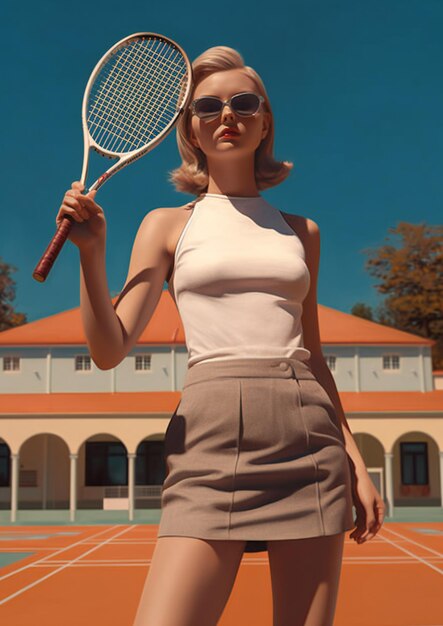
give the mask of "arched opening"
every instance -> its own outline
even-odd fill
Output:
[[[105,499],[115,493],[117,498],[121,496],[122,491],[127,490],[128,480],[128,462],[126,446],[116,437],[107,433],[101,433],[88,438],[79,448],[77,466],[77,509],[103,509]]]
[[[379,440],[371,434],[365,433],[353,433],[354,438],[364,462],[370,477],[383,500],[386,500],[387,487],[386,483],[385,452],[383,446]]]
[[[40,433],[31,437],[22,443],[19,452],[19,471],[18,500],[17,504],[18,510],[58,510],[69,509],[69,450],[65,441],[57,435],[49,433]]]
[[[164,436],[160,434],[156,434],[146,438],[137,445],[136,455],[135,476],[135,508],[159,508],[161,503],[161,489],[166,476],[166,465],[164,455]]]
[[[10,457],[11,453],[9,445],[4,439],[0,438],[0,510],[10,509],[11,503],[11,461]]]
[[[395,506],[442,506],[441,497],[441,483],[439,453],[438,446],[431,436],[418,430],[402,434],[393,446],[394,460],[393,472],[394,476],[394,486]]]

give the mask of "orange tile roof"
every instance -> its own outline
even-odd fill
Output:
[[[396,344],[435,345],[434,340],[379,324],[323,305],[318,305],[319,323],[322,344]],[[80,306],[8,330],[0,332],[0,345],[14,346],[51,345],[87,345],[81,318]],[[163,290],[157,307],[136,345],[173,344],[185,345],[185,334],[178,310],[168,290]],[[111,299],[115,305],[118,295]]]
[[[322,343],[329,344],[397,344],[434,345],[437,341],[408,332],[403,331],[347,313],[322,305],[318,305],[320,334]]]
[[[158,391],[155,392],[80,393],[20,394],[1,394],[0,415],[50,415],[91,414],[95,415],[104,414],[154,414],[163,413],[171,416],[182,396],[180,391]],[[427,392],[408,391],[358,392],[340,392],[340,397],[345,414],[362,413],[381,413],[385,416],[390,413],[418,413],[425,418],[427,413],[438,412],[443,415],[443,390],[435,390]]]
[[[80,306],[48,317],[0,332],[0,345],[24,345],[28,346],[35,345],[86,345],[86,338],[81,317]],[[138,343],[139,344],[185,344],[184,330],[175,304],[169,293],[164,290],[156,308]],[[114,305],[119,297],[116,296],[110,299]]]
[[[427,392],[409,391],[380,391],[372,392],[368,391],[358,392],[339,392],[340,399],[345,412],[350,414],[355,413],[372,412],[385,414],[383,416],[392,412],[411,413],[420,413],[422,417],[426,417],[427,413],[435,412],[440,413],[443,418],[443,390],[435,390]]]
[[[181,391],[153,391],[155,392],[77,393],[20,394],[0,394],[0,415],[11,414],[15,415],[24,414],[28,415],[37,414],[59,414],[64,416],[72,414],[111,414],[116,413],[137,414],[162,413],[171,414],[181,399]]]

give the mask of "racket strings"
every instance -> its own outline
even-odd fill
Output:
[[[127,76],[129,68],[137,67],[133,60],[128,64],[122,53],[120,66],[117,64],[110,73],[102,91],[92,111],[95,116],[95,125],[99,131],[94,137],[97,143],[102,144],[106,131],[110,130],[110,125],[114,125],[114,144],[108,143],[107,149],[112,150],[119,149],[114,145],[117,138],[123,140],[130,138],[137,140],[138,136],[133,134],[131,130],[137,120],[137,112],[134,108],[138,102],[138,108],[140,108],[145,99],[140,93],[140,89],[134,90],[135,81],[128,90],[129,81]],[[144,73],[140,72],[137,83],[141,83]],[[117,131],[123,129],[124,135]],[[126,78],[125,82],[122,78]]]
[[[135,91],[126,89],[124,94],[122,90],[120,102],[124,102],[124,106],[119,109],[117,117],[114,116],[114,120],[124,124],[127,127],[132,128],[134,121],[134,114],[139,114],[143,106],[148,106],[152,103],[147,101],[146,97],[142,97],[137,100],[134,95]],[[131,86],[132,89],[135,86],[139,87],[143,79],[146,80],[146,72],[140,71],[139,59],[134,57],[130,60],[130,64],[126,63],[126,59],[123,60],[123,71],[138,69],[139,72],[137,76],[138,80],[138,86],[134,82]],[[113,89],[123,89],[128,86],[121,83],[121,73],[119,73],[114,81]],[[154,75],[150,78],[156,79],[158,88],[165,86],[164,80],[162,84],[160,76]],[[111,145],[109,149],[114,150],[118,150],[119,146]],[[138,110],[132,110],[132,116],[128,106],[137,107]],[[171,116],[176,110],[170,109]],[[146,93],[151,95],[155,92],[151,91]],[[110,103],[117,105],[115,100]],[[127,98],[126,103],[124,100],[125,96]],[[126,129],[129,133],[128,128]]]
[[[181,83],[176,79],[180,79],[180,75],[174,74],[173,64],[170,64],[170,74],[166,74],[159,60],[157,63],[157,69],[163,70],[163,78],[160,73],[154,77],[156,80],[157,94],[163,87],[163,98],[158,98],[153,109],[153,118],[156,122],[150,130],[151,134],[155,133],[155,128],[161,116],[159,115],[161,111],[165,109],[169,113],[171,117],[176,114],[176,107],[171,107],[171,98],[167,99],[167,97],[173,95],[174,97],[174,102],[177,102],[177,87]],[[141,108],[152,106],[152,97],[145,98],[141,102]],[[146,92],[148,97],[156,93],[154,90]],[[170,78],[172,75],[173,82],[165,80],[166,78]],[[173,86],[175,90],[171,90]],[[143,76],[147,78],[146,74]]]
[[[140,70],[141,54],[137,53],[128,60],[128,55],[122,55],[120,59],[121,63],[114,66],[117,71],[112,72],[112,80],[110,86],[108,77],[101,94],[101,101],[96,102],[103,104],[105,95],[113,90],[114,97],[109,97],[106,103],[105,115],[100,115],[102,126],[101,131],[109,129],[109,124],[104,126],[102,122],[110,122],[123,127],[124,134],[115,131],[114,142],[107,145],[107,149],[115,151],[122,150],[121,141],[127,139],[137,140],[141,138],[130,131],[140,122],[139,115],[143,104],[148,106],[153,104],[142,97],[136,98],[140,93],[140,85],[149,78],[146,71]],[[147,68],[151,71],[151,79],[157,80],[157,93],[160,87],[166,87],[155,70],[159,65],[159,54],[152,57],[156,63]],[[136,73],[137,83],[133,80],[128,82],[128,72]],[[103,131],[95,138],[97,142],[103,143]],[[92,111],[98,115],[97,106]],[[175,114],[175,110],[170,109],[170,115]],[[116,139],[120,139],[120,145],[116,145]],[[149,139],[149,135],[145,135],[144,140]],[[151,99],[155,91],[151,90]],[[134,110],[134,106],[138,107],[138,111]],[[134,117],[134,113],[138,114],[138,118]],[[127,96],[132,93],[132,98]],[[96,126],[99,125],[96,119]],[[166,88],[165,93],[169,92]]]
[[[141,54],[133,55],[128,61],[127,54],[120,57],[121,63],[114,66],[116,70],[111,75],[111,84],[109,84],[109,76],[101,95],[101,100],[103,105],[105,95],[111,95],[112,89],[114,97],[108,97],[104,111],[105,115],[99,115],[102,126],[100,134],[94,138],[103,145],[103,130],[110,131],[109,122],[121,127],[119,130],[124,130],[123,134],[114,128],[114,141],[106,145],[108,150],[115,151],[128,149],[121,145],[123,140],[130,140],[135,141],[140,140],[140,136],[131,132],[140,122],[139,115],[136,119],[133,114],[141,112],[132,110],[135,104],[140,109],[143,104],[148,106],[153,104],[140,97],[136,101],[136,96],[140,94],[140,87],[147,78],[147,72],[139,69]],[[152,74],[151,79],[157,80],[157,93],[159,87],[164,87],[155,69],[158,68],[158,58],[154,58],[155,64],[151,64],[150,70]],[[134,80],[128,81],[128,70],[137,72],[138,86]],[[141,141],[151,138],[145,134]],[[176,110],[170,110],[170,116],[174,115]],[[120,139],[120,144],[116,145],[116,139]],[[151,90],[151,100],[155,91]],[[129,149],[139,146],[129,145]],[[98,113],[96,105],[94,112]],[[127,96],[132,93],[132,98]],[[99,125],[96,119],[96,126]],[[123,76],[125,80],[121,81]]]
[[[153,37],[134,40],[118,51],[104,66],[92,86],[88,103],[87,123],[92,139],[101,147],[111,152],[122,153],[137,149],[148,143],[166,127],[176,114],[185,93],[188,74],[186,62],[180,50],[163,40]]]

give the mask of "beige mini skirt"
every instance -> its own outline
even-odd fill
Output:
[[[167,474],[162,487],[160,520],[158,536],[185,536],[213,540],[246,540],[245,552],[266,551],[268,540],[294,539],[336,534],[354,528],[351,485],[351,469],[339,420],[328,394],[315,377],[307,362],[290,358],[235,358],[230,360],[201,362],[187,369],[180,401],[167,427],[164,451]]]

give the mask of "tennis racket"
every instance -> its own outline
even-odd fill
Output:
[[[82,108],[82,120],[84,143],[83,167],[80,182],[84,185],[83,194],[98,189],[117,172],[154,148],[168,135],[189,103],[192,84],[192,66],[183,49],[172,40],[159,34],[142,32],[125,37],[108,50],[94,68],[85,89]],[[43,283],[67,238],[75,219],[65,214],[54,236],[33,272],[33,278]],[[119,160],[108,169],[87,189],[85,185],[91,148],[103,156]]]

